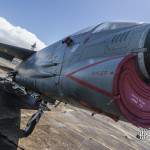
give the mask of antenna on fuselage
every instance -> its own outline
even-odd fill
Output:
[[[31,46],[31,50],[35,50],[36,46],[37,46],[36,42],[32,45]]]

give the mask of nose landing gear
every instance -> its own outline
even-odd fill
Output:
[[[43,100],[43,102],[42,100],[39,106],[39,108],[36,113],[33,114],[29,120],[25,128],[23,130],[22,128],[22,133],[21,137],[28,137],[31,133],[32,135],[32,133],[40,119],[43,115],[45,111],[50,111],[52,110],[48,108],[48,102]],[[52,108],[56,108],[61,102],[60,101],[54,105],[53,106]]]
[[[23,134],[23,137],[27,137],[32,133],[35,128],[35,127],[44,113],[44,111],[50,111],[50,110],[47,105],[47,102],[43,101],[42,101],[39,107],[39,108],[36,113],[33,114],[29,120],[25,128],[25,129],[22,130]]]

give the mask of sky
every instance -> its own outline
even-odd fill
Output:
[[[34,38],[42,41],[44,45],[49,45],[54,42],[61,39],[66,36],[75,32],[81,29],[98,23],[110,21],[121,21],[144,22],[150,22],[150,0],[0,0],[0,17],[5,18],[10,24],[16,28],[18,26],[23,30],[25,29],[29,33],[33,34]]]

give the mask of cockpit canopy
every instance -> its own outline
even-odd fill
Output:
[[[106,23],[102,23],[95,26],[96,25],[88,27],[79,31],[72,35],[77,35],[86,33],[92,31],[94,33],[103,31],[112,30],[118,29],[125,28],[138,25],[142,23],[137,23],[123,22],[104,22]]]

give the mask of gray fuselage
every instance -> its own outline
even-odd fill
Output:
[[[147,39],[149,36],[150,24],[122,23],[105,23],[95,26],[91,27],[75,34],[68,36],[72,41],[71,46],[61,40],[47,47],[40,51],[38,51],[25,61],[17,67],[18,74],[15,80],[20,84],[24,86],[28,89],[35,91],[47,96],[70,103],[78,107],[81,104],[90,106],[92,108],[97,109],[116,115],[120,117],[120,112],[116,106],[112,101],[111,103],[113,92],[113,83],[115,75],[116,70],[120,62],[130,53],[139,53],[145,48],[149,49],[149,39]]]

